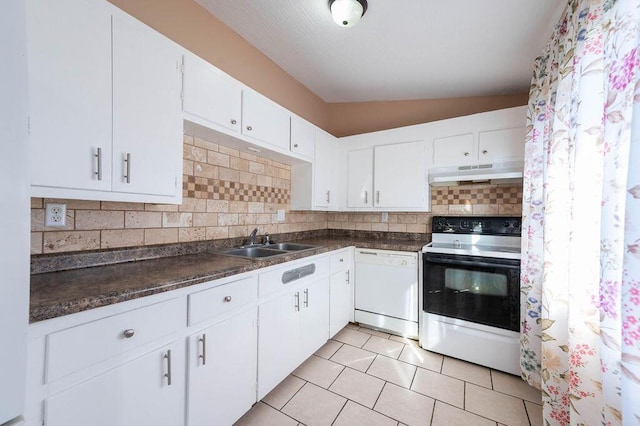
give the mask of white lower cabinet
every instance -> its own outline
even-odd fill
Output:
[[[329,337],[329,260],[327,255],[312,261],[298,262],[261,274],[259,280],[260,297],[258,310],[259,314],[258,349],[258,400],[260,400],[300,364],[326,342]],[[292,271],[301,271],[300,276],[289,282],[286,276],[292,276]],[[271,297],[272,293],[278,296]]]
[[[251,309],[204,329],[189,337],[187,424],[191,426],[231,425],[256,403],[256,358],[257,354],[256,341],[256,329],[257,311],[254,305]]]
[[[174,342],[151,351],[146,354],[53,396],[45,399],[45,425],[50,426],[137,426],[142,425],[165,426],[174,426],[182,423],[181,403],[180,399],[184,392],[183,387],[184,382],[174,375],[176,365],[184,364],[184,346]]]
[[[348,321],[353,321],[354,312],[352,276],[352,249],[350,248],[331,255],[330,297],[329,308],[330,322],[329,333],[331,338],[350,322]]]
[[[331,335],[343,327],[354,313],[349,278],[353,247],[334,252],[296,260],[265,269],[177,290],[32,324],[29,330],[29,353],[25,421],[28,426],[178,426],[231,425],[329,339],[331,318]]]

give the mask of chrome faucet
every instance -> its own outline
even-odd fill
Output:
[[[250,234],[248,238],[248,245],[254,245],[256,236],[259,229],[256,227]]]

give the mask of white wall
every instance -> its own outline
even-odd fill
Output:
[[[27,108],[27,83],[25,13],[23,0],[4,0],[0,17],[0,56],[2,63],[0,70],[0,199],[3,207],[0,212],[0,425],[21,415],[24,410],[26,363],[26,345],[28,318],[29,276],[29,207]]]

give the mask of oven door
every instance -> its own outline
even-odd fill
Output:
[[[520,260],[491,258],[475,256],[435,253],[423,253],[423,310],[426,312],[509,330],[519,331],[520,311]]]

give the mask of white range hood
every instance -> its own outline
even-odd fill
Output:
[[[516,162],[496,163],[474,165],[433,168],[429,170],[429,184],[432,186],[450,186],[463,184],[484,183],[521,183],[523,175],[523,161]]]

